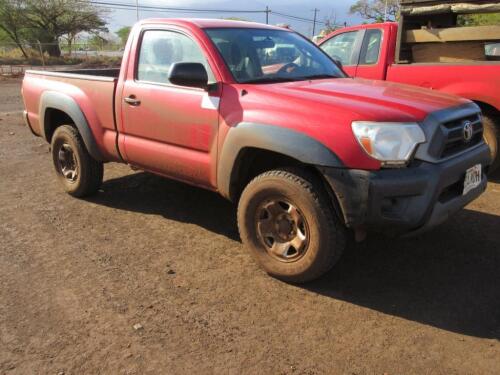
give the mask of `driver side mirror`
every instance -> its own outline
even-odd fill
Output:
[[[205,67],[203,64],[199,63],[179,62],[181,63],[174,63],[171,67],[168,76],[169,81],[173,84],[181,86],[202,88],[203,89],[208,89],[208,75]]]

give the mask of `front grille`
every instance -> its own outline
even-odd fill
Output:
[[[481,143],[483,135],[483,126],[480,115],[476,114],[442,123],[441,128],[443,135],[444,143],[440,155],[441,158],[447,158],[457,154]],[[465,140],[464,135],[464,125],[466,122],[470,122],[472,127],[472,136],[470,140]]]

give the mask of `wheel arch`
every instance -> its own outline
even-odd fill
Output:
[[[39,114],[42,135],[50,144],[53,135],[57,127],[66,124],[73,124],[77,129],[90,155],[97,160],[104,160],[98,147],[93,134],[86,118],[76,101],[71,96],[57,92],[47,91],[42,94],[40,101]]]
[[[339,158],[323,144],[305,134],[288,129],[276,126],[252,123],[242,123],[231,129],[225,139],[220,155],[217,176],[218,189],[221,194],[232,201],[236,201],[245,185],[255,176],[267,170],[285,166],[290,167],[301,167],[306,168],[317,174],[316,166],[341,167],[343,166]]]
[[[498,109],[494,106],[486,102],[485,102],[478,100],[473,100],[481,109],[481,111],[485,114],[492,114],[496,116],[500,115],[500,110]]]
[[[492,162],[489,168],[490,172],[496,171],[500,166],[500,155],[499,151],[500,145],[500,111],[493,106],[484,102],[474,101],[480,107],[482,112],[485,117],[489,118],[490,121],[488,126],[485,120],[483,123],[483,129],[484,139],[487,144],[490,148],[492,157]]]

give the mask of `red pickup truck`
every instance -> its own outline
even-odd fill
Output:
[[[485,174],[490,162],[489,150],[482,138],[482,125],[479,106],[467,100],[439,92],[397,84],[348,78],[324,52],[310,41],[287,29],[238,21],[151,19],[134,26],[126,47],[121,69],[65,72],[28,71],[22,88],[25,105],[25,121],[34,134],[50,142],[53,162],[58,179],[69,194],[79,197],[95,193],[103,180],[103,162],[118,162],[215,191],[238,204],[238,223],[242,241],[269,274],[293,282],[304,282],[318,277],[332,267],[342,254],[350,232],[361,238],[367,231],[375,230],[397,234],[420,232],[439,224],[481,194],[487,185]]]
[[[410,58],[403,62],[397,62],[396,53],[398,42],[398,23],[369,24],[343,28],[333,32],[319,42],[320,47],[335,60],[342,64],[344,71],[352,77],[383,80],[414,85],[438,90],[467,98],[475,102],[482,109],[485,140],[490,147],[493,161],[491,170],[500,168],[500,154],[498,150],[500,145],[500,62],[496,50],[500,44],[496,42],[486,43],[485,54],[485,61],[440,62],[436,63],[413,62]]]

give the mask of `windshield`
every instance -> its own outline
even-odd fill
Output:
[[[336,78],[345,76],[334,62],[314,44],[296,33],[284,30],[237,28],[221,28],[219,29],[205,29],[206,32],[219,51],[236,81],[240,83],[265,83],[325,78]]]

